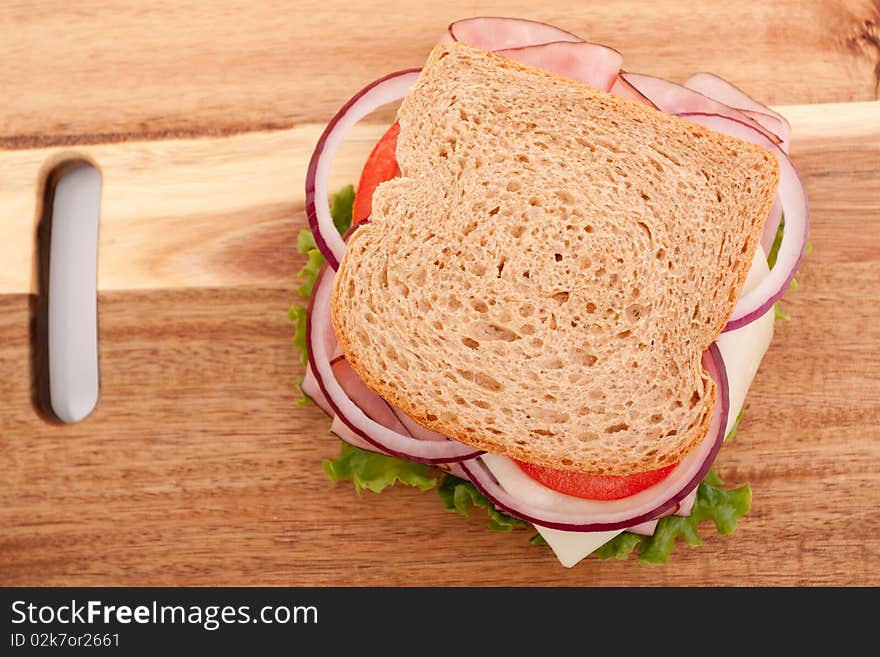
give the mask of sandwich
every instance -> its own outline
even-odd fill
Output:
[[[635,550],[644,564],[665,562],[678,537],[699,544],[698,522],[713,519],[720,534],[731,532],[752,499],[748,485],[726,490],[712,467],[724,441],[735,432],[747,390],[772,339],[776,302],[789,286],[806,247],[807,213],[804,189],[786,152],[791,133],[785,119],[718,77],[700,73],[686,86],[621,70],[621,54],[551,26],[515,19],[479,18],[454,23],[420,70],[407,70],[377,80],[346,104],[319,140],[307,177],[307,208],[312,232],[301,236],[300,250],[310,253],[305,290],[311,305],[292,312],[305,323],[296,336],[307,352],[303,391],[333,417],[331,430],[344,441],[341,457],[323,463],[328,475],[377,491],[398,481],[424,489],[437,488],[446,508],[467,514],[472,506],[484,507],[494,529],[534,528],[533,542],[549,544],[563,565],[571,567],[590,554],[625,558]],[[370,154],[356,192],[339,195],[328,208],[327,171],[347,129],[378,106],[401,100],[395,121]]]

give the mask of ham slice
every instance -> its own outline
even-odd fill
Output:
[[[658,109],[669,114],[696,113],[714,114],[734,119],[755,128],[777,143],[781,141],[779,137],[774,134],[743,112],[693,90],[664,79],[642,74],[626,72],[621,73],[621,77],[649,99]]]
[[[610,88],[610,93],[631,100],[645,104],[655,109],[658,109],[656,105],[630,83],[618,76],[616,80]]]
[[[320,388],[312,370],[310,363],[306,368],[306,372],[301,387],[302,391],[310,398],[328,415],[333,416],[333,411],[323,392]]]
[[[720,77],[710,73],[701,72],[694,75],[686,81],[684,86],[732,107],[741,110],[781,139],[783,150],[787,153],[791,130],[790,123],[780,114],[755,100],[736,86]]]
[[[588,84],[605,91],[610,91],[617,78],[622,61],[622,55],[617,51],[606,46],[585,42],[570,42],[559,41],[550,43],[497,50],[497,53],[524,65],[543,69],[574,80]]]
[[[582,40],[577,36],[554,26],[525,19],[494,17],[476,17],[457,21],[450,24],[443,41],[459,41],[477,48],[488,50],[498,50],[538,45],[554,42],[577,42]]]
[[[368,388],[364,382],[354,371],[344,357],[339,357],[330,362],[334,376],[341,386],[348,397],[372,420],[395,432],[409,436],[408,431],[389,404],[381,397]]]

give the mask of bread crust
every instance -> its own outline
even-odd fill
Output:
[[[626,475],[675,464],[707,436],[717,395],[716,386],[700,364],[701,356],[727,323],[745,280],[779,181],[776,157],[756,146],[572,81],[455,42],[435,47],[418,82],[401,107],[398,157],[403,177],[380,185],[373,197],[373,220],[352,233],[335,282],[331,304],[333,324],[341,349],[368,387],[424,426],[479,449],[554,468],[596,474]],[[561,271],[554,263],[597,260],[596,269]],[[563,227],[578,230],[581,241],[562,244]],[[533,108],[513,105],[532,89]],[[578,148],[608,158],[598,166]],[[707,220],[712,211],[721,214],[719,227]],[[643,185],[644,203],[630,187]],[[536,128],[522,131],[520,115]],[[566,188],[573,178],[583,187]]]

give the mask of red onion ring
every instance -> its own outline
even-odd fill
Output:
[[[740,297],[723,332],[732,331],[748,324],[764,315],[787,290],[804,255],[809,228],[807,196],[802,182],[792,162],[779,146],[753,127],[730,117],[703,113],[682,113],[677,115],[706,127],[760,146],[770,151],[777,157],[780,167],[780,180],[777,192],[786,220],[785,228],[775,264],[768,274],[756,287]]]
[[[368,442],[356,434],[337,416],[334,416],[329,430],[342,440],[357,448],[381,454],[387,455],[387,452]]]
[[[484,457],[460,464],[473,484],[501,511],[537,525],[565,531],[589,532],[625,529],[659,517],[680,503],[696,488],[706,475],[723,443],[725,426],[729,410],[729,394],[726,370],[718,347],[714,342],[703,355],[703,365],[715,382],[718,390],[710,428],[705,439],[687,454],[666,479],[639,493],[620,500],[601,502],[584,500],[550,491],[553,495],[553,503],[564,498],[567,510],[551,509],[521,501],[504,489],[483,462]]]
[[[370,418],[347,394],[335,376],[331,362],[336,343],[331,322],[330,303],[335,272],[325,265],[319,274],[315,284],[308,312],[307,333],[308,358],[316,380],[333,413],[356,435],[371,444],[392,455],[411,460],[431,464],[460,461],[476,457],[483,452],[453,440],[440,441],[432,440],[423,440],[392,430]]]
[[[308,167],[305,188],[305,207],[309,224],[317,246],[332,269],[337,270],[345,250],[345,244],[335,227],[330,212],[328,178],[334,156],[349,130],[364,117],[385,104],[402,99],[417,80],[420,69],[409,69],[384,76],[365,87],[352,97],[329,122],[317,143]]]

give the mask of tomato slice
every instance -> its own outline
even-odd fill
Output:
[[[580,498],[603,501],[621,499],[635,494],[658,483],[667,477],[676,466],[675,464],[658,469],[624,476],[608,475],[592,475],[561,470],[519,461],[515,461],[525,474],[547,487],[558,492]]]
[[[353,222],[357,224],[362,223],[368,219],[371,213],[372,196],[377,186],[381,183],[399,176],[401,172],[396,159],[396,147],[400,128],[399,123],[395,122],[374,146],[363,168],[356,192],[353,211]]]

